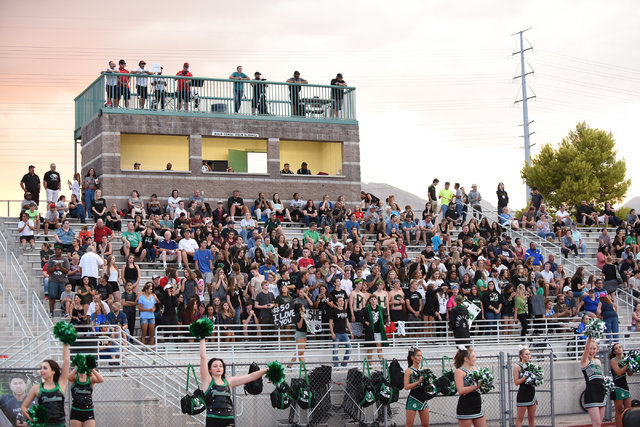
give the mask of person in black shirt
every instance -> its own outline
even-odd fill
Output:
[[[423,306],[422,301],[422,297],[418,291],[418,284],[417,280],[413,279],[410,283],[410,287],[405,299],[406,300],[407,316],[407,321],[421,321],[421,315],[420,315]]]
[[[53,162],[50,166],[50,170],[46,172],[43,178],[43,184],[46,191],[47,203],[56,203],[57,201],[60,190],[61,180],[60,174],[56,170],[56,166]]]
[[[252,114],[256,115],[256,110],[258,114],[267,114],[266,87],[267,89],[268,85],[262,82],[267,80],[262,78],[261,79],[261,74],[258,70],[254,74],[254,80],[251,84],[253,90],[252,107]]]
[[[23,176],[20,182],[20,186],[25,193],[30,192],[33,200],[37,205],[39,204],[40,180],[39,176],[35,172],[35,166],[31,165],[29,167],[29,172]]]
[[[306,347],[307,337],[307,324],[305,319],[304,314],[306,310],[303,304],[299,302],[295,302],[293,307],[295,312],[294,321],[296,331],[295,332],[295,337],[297,350],[297,354],[294,355],[290,363],[286,366],[291,367],[294,362],[296,362],[296,359],[300,361],[304,361],[304,352]]]
[[[249,212],[248,207],[244,205],[244,201],[239,195],[239,191],[235,190],[231,198],[230,196],[227,203],[228,205],[229,216],[233,217],[237,215],[243,215]]]
[[[336,306],[333,311],[329,320],[329,328],[334,342],[333,351],[333,358],[334,366],[338,366],[338,355],[337,357],[339,343],[343,343],[346,349],[342,364],[342,366],[346,366],[346,363],[349,359],[351,346],[349,338],[353,339],[354,338],[348,318],[347,310],[345,307],[345,297],[339,295],[336,300]]]
[[[334,118],[338,117],[339,112],[342,108],[344,93],[344,89],[338,88],[332,88],[331,91],[332,109]],[[343,75],[340,73],[338,73],[335,78],[331,80],[330,85],[333,86],[347,86],[346,82],[343,79]]]
[[[302,168],[298,169],[297,174],[300,174],[311,175],[311,171],[308,169],[308,165],[306,162],[302,162],[301,167]]]
[[[469,322],[469,316],[467,307],[463,303],[465,298],[461,295],[456,295],[454,302],[455,302],[456,306],[452,308],[449,314],[449,327],[453,332],[456,344],[457,345],[468,345],[470,341]]]
[[[329,293],[330,297],[329,302],[329,306],[334,309],[337,308],[337,304],[338,298],[343,297],[346,301],[347,297],[347,294],[345,290],[341,289],[341,281],[340,277],[336,276],[333,280],[334,289]]]

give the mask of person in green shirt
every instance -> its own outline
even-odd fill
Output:
[[[517,288],[515,297],[514,302],[514,316],[520,321],[521,325],[521,337],[525,337],[527,335],[528,327],[528,313],[527,300],[525,288],[524,284],[520,284]]]
[[[129,222],[127,226],[127,231],[121,233],[121,237],[123,244],[121,249],[121,253],[127,258],[130,253],[140,256],[140,262],[145,255],[140,252],[142,252],[141,237],[139,233],[135,231],[133,222]]]
[[[317,231],[317,225],[314,221],[310,226],[309,230],[305,231],[303,235],[305,242],[310,242],[314,244],[315,245],[318,241],[320,237],[319,233]]]
[[[272,211],[269,216],[269,217],[265,222],[264,226],[265,232],[265,236],[270,234],[273,230],[277,230],[279,232],[277,233],[282,233],[281,221],[277,218],[276,213],[275,211]]]
[[[248,76],[242,72],[242,66],[238,66],[235,72],[232,73],[229,77],[229,79],[238,80],[238,82],[234,82],[233,86],[234,98],[234,109],[235,113],[238,113],[241,107],[242,97],[243,99],[244,85],[242,80],[250,80]]]
[[[438,195],[438,199],[441,199],[441,206],[442,218],[444,218],[447,210],[454,197],[454,193],[450,189],[450,182],[445,182],[445,187],[439,191]]]

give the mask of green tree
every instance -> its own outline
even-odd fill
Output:
[[[600,207],[606,202],[617,203],[622,201],[631,183],[631,179],[626,179],[626,160],[616,158],[615,142],[612,133],[588,127],[586,123],[582,122],[564,138],[556,149],[549,144],[545,144],[539,154],[532,159],[530,166],[524,165],[521,171],[521,176],[527,185],[538,188],[545,200],[545,204],[552,209],[558,208],[562,203],[566,203],[570,209],[580,204],[581,200],[586,200]]]

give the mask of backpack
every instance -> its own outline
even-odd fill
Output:
[[[368,359],[363,359],[362,379],[362,383],[359,391],[356,397],[356,401],[360,407],[367,407],[375,403],[376,399],[376,390],[373,381],[372,381]]]
[[[180,401],[182,413],[190,415],[196,415],[202,413],[206,408],[205,396],[199,385],[194,368],[190,363],[187,368],[186,395],[182,397]],[[196,383],[197,387],[193,394],[189,394],[189,383],[190,373],[193,373],[193,377]]]
[[[449,357],[443,355],[442,360],[442,375],[436,381],[436,386],[438,394],[445,396],[454,396],[457,392],[457,388],[455,384],[453,368],[452,370],[451,365],[451,361]],[[445,359],[447,359],[449,363],[449,370],[446,370],[445,365]]]
[[[389,365],[388,370],[388,378],[392,386],[398,389],[404,389],[404,373],[397,359],[395,357]]]
[[[276,386],[274,390],[270,394],[270,398],[272,407],[278,409],[287,409],[290,405],[292,400],[292,392],[289,386],[286,382],[287,381],[283,381]]]
[[[245,393],[252,395],[258,395],[262,393],[263,389],[263,381],[262,376],[256,380],[248,383],[244,385]],[[252,362],[249,368],[248,374],[261,370],[256,362]]]
[[[382,404],[387,405],[398,401],[399,397],[399,390],[397,387],[393,386],[390,380],[389,367],[386,359],[383,359],[383,365],[384,373],[386,375],[380,375],[378,380],[376,383],[377,398]]]
[[[304,361],[300,362],[299,372],[300,378],[292,382],[293,395],[298,406],[302,409],[306,409],[314,407],[316,403],[316,397],[310,387],[307,370]],[[302,376],[304,371],[304,377]]]

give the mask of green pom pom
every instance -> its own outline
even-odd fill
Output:
[[[86,359],[86,355],[80,353],[75,355],[72,361],[72,362],[76,369],[78,373],[87,373]]]
[[[268,380],[276,386],[283,382],[285,378],[284,367],[280,362],[276,361],[272,361],[267,364],[267,371],[265,375]]]
[[[209,318],[203,317],[205,318],[201,318],[190,324],[189,329],[191,335],[199,339],[204,339],[212,335],[214,326],[214,324]]]
[[[77,339],[77,333],[74,327],[69,323],[62,321],[58,321],[54,326],[53,330],[54,336],[64,344],[72,345]]]
[[[29,416],[32,420],[27,422],[28,425],[34,427],[46,427],[49,420],[49,416],[48,412],[44,406],[38,405],[33,405],[28,411]]]
[[[88,371],[87,373],[89,373],[94,369],[97,367],[97,360],[95,356],[93,355],[86,355],[86,364]]]

